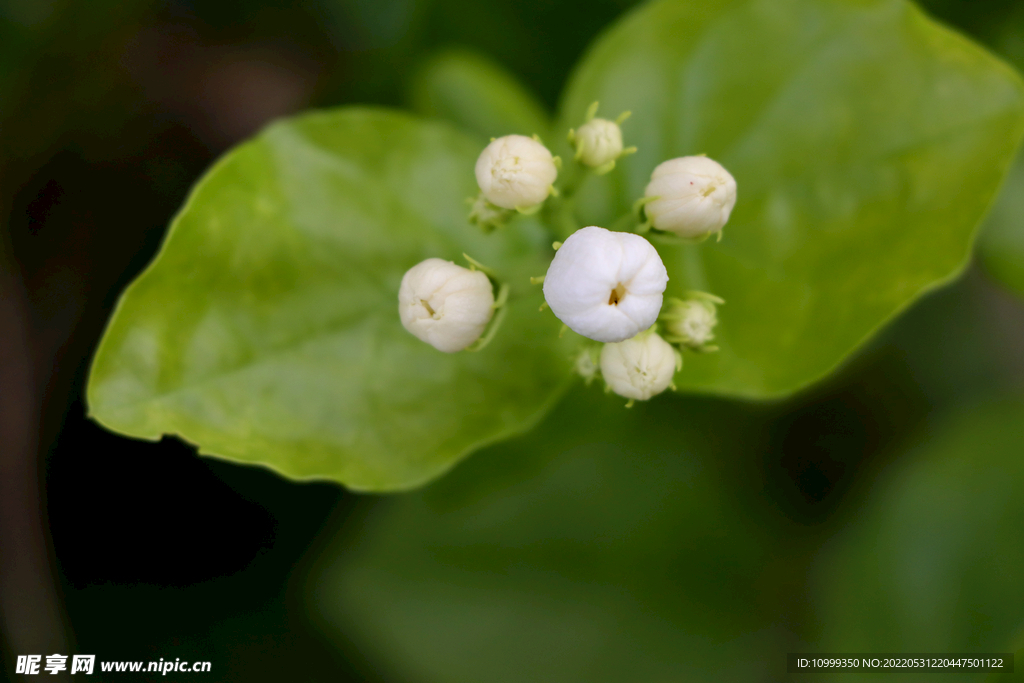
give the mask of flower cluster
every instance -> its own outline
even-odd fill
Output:
[[[647,400],[673,386],[674,375],[682,369],[682,349],[711,353],[720,298],[703,292],[687,292],[683,298],[664,299],[670,276],[658,250],[644,235],[656,236],[670,248],[671,240],[697,242],[721,231],[736,204],[736,181],[719,163],[703,155],[673,158],[656,165],[643,195],[636,203],[631,232],[591,226],[573,230],[562,243],[555,242],[556,252],[542,280],[545,303],[566,328],[587,339],[576,358],[575,370],[589,382],[600,375],[608,389],[632,401]],[[493,337],[504,313],[508,284],[501,285],[493,272],[468,257],[469,269],[434,257],[413,266],[403,277],[399,292],[399,317],[407,331],[445,353],[480,349]],[[471,201],[470,221],[489,231],[502,227],[517,213],[543,212],[541,221],[565,226],[566,211],[571,209],[572,186],[556,188],[561,162],[536,136],[509,135],[492,140],[481,153],[474,168],[480,194]],[[602,175],[614,169],[617,161],[637,150],[624,146],[621,126],[630,112],[613,121],[596,117],[597,105],[592,104],[581,127],[568,131],[578,174]],[[544,208],[554,196],[554,208]]]

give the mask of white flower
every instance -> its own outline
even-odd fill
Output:
[[[399,313],[402,324],[412,334],[443,352],[451,353],[465,349],[480,337],[493,314],[494,297],[492,285],[484,273],[468,269],[438,258],[430,258],[418,264],[404,274],[399,291]]]
[[[645,191],[645,196],[653,199],[644,205],[644,210],[653,227],[689,238],[701,237],[720,230],[727,221],[736,202],[737,187],[734,178],[718,163],[704,156],[688,156],[665,161],[655,168]]]
[[[545,276],[543,288],[545,299],[556,317],[577,333],[594,340],[604,342],[619,342],[630,338],[651,326],[658,317],[668,279],[667,271],[658,253],[650,243],[639,235],[611,231],[594,226],[575,231],[558,250]]]
[[[507,209],[526,209],[538,205],[546,199],[557,176],[557,169],[550,151],[541,143],[531,138],[519,135],[510,135],[493,140],[480,154],[475,167],[475,173],[478,184],[485,198],[494,205]]]
[[[599,118],[593,118],[573,133],[572,140],[576,148],[576,158],[588,167],[600,167],[615,161],[623,154],[623,144],[621,127],[615,122]]]
[[[618,395],[634,400],[646,400],[660,393],[670,386],[675,373],[681,366],[681,358],[669,343],[652,331],[618,343],[605,344],[600,354],[600,370],[608,386]]]

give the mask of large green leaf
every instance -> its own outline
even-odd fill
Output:
[[[1024,130],[1024,93],[1019,78],[1004,64],[901,0],[666,0],[645,6],[614,27],[590,52],[572,79],[561,108],[561,127],[577,125],[589,103],[598,99],[606,115],[629,109],[635,114],[624,126],[627,142],[640,150],[620,164],[621,170],[585,184],[578,199],[583,223],[610,226],[642,193],[655,164],[672,157],[703,152],[723,163],[737,179],[739,200],[721,242],[686,247],[660,246],[670,273],[669,294],[697,288],[723,296],[717,342],[722,352],[689,358],[675,383],[683,390],[768,398],[792,392],[830,371],[876,329],[922,293],[954,277],[967,261],[975,229],[988,207]]]
[[[452,683],[590,682],[755,681],[784,666],[784,630],[778,627],[797,555],[770,535],[774,524],[754,486],[745,439],[757,432],[755,415],[735,405],[696,399],[671,398],[626,409],[595,391],[580,390],[570,394],[539,428],[525,436],[482,451],[440,481],[414,494],[372,501],[350,518],[306,578],[308,604],[334,642],[349,644],[383,680]]]
[[[818,643],[821,652],[1013,652],[1024,624],[1024,585],[1019,578],[1024,562],[1024,457],[1024,403],[1014,402],[988,405],[956,418],[929,433],[922,442],[883,473],[845,530],[824,550],[813,574],[822,633]],[[944,676],[944,680],[978,680],[982,675],[961,672]],[[919,680],[920,674],[908,673],[903,680]]]
[[[473,167],[480,145],[445,127],[384,110],[340,109],[278,123],[219,162],[199,184],[173,224],[157,259],[123,296],[94,360],[88,388],[89,413],[106,427],[149,440],[171,432],[199,445],[201,453],[267,465],[291,477],[327,477],[357,489],[388,490],[412,486],[439,474],[476,447],[526,428],[550,406],[569,374],[568,350],[557,341],[558,321],[537,312],[543,297],[528,277],[545,271],[551,241],[536,223],[524,222],[488,237],[467,223],[465,198],[475,194]],[[406,332],[398,319],[397,292],[404,270],[430,256],[460,261],[464,251],[494,269],[511,287],[509,313],[495,341],[479,353],[442,354]]]
[[[351,110],[282,122],[231,154],[203,180],[174,224],[159,258],[125,295],[96,356],[88,392],[90,413],[112,429],[148,439],[172,432],[198,444],[202,452],[271,466],[292,477],[330,477],[357,489],[407,488],[437,475],[475,447],[523,429],[544,413],[566,381],[572,334],[557,342],[554,317],[536,312],[541,293],[525,283],[546,269],[552,237],[528,219],[488,237],[466,224],[463,199],[476,193],[471,169],[480,145],[454,131],[381,111]],[[974,230],[1024,129],[1022,87],[1008,68],[898,0],[681,2],[654,3],[631,15],[598,43],[574,78],[564,102],[561,128],[577,124],[590,100],[601,99],[604,113],[633,109],[626,137],[641,148],[614,173],[584,185],[576,204],[586,223],[610,225],[642,191],[650,170],[663,158],[704,151],[726,163],[740,182],[740,200],[722,243],[687,247],[661,246],[672,277],[669,294],[696,287],[726,297],[719,330],[720,353],[690,358],[676,382],[680,389],[754,397],[785,395],[822,376],[913,297],[956,274],[966,257]],[[466,250],[513,285],[510,314],[494,345],[477,355],[442,356],[404,332],[396,319],[395,294],[403,270],[430,255],[456,260]],[[424,77],[427,90],[447,93],[447,114],[480,132],[503,118],[522,122],[541,117],[524,93],[507,96],[522,106],[502,108],[502,80],[492,68],[456,60]],[[466,106],[467,92],[481,95],[481,110]]]
[[[423,115],[447,120],[484,139],[511,134],[547,136],[551,124],[548,114],[532,94],[510,73],[481,54],[466,50],[448,50],[434,56],[421,67],[412,83],[410,97],[412,108]]]

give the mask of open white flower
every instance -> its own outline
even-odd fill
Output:
[[[662,392],[671,385],[675,372],[681,368],[681,358],[672,346],[657,334],[652,331],[622,342],[605,344],[600,354],[600,367],[601,373],[609,388],[617,394],[630,399],[646,400]]]
[[[480,154],[475,167],[476,179],[484,197],[495,206],[507,209],[527,209],[538,205],[548,197],[557,175],[557,168],[550,152],[543,144],[531,138],[520,135],[510,135],[493,140]]]
[[[645,197],[654,198],[643,206],[648,219],[655,228],[674,233],[687,238],[696,238],[720,231],[727,221],[736,202],[737,186],[731,174],[717,162],[704,156],[688,156],[665,161],[655,168],[645,191]]]
[[[592,226],[576,231],[559,248],[545,276],[543,288],[545,299],[556,317],[577,333],[594,340],[604,342],[619,342],[630,338],[651,326],[658,317],[668,279],[667,271],[658,253],[644,237],[630,233],[615,232]]]
[[[399,313],[402,324],[412,334],[443,352],[450,353],[465,349],[480,337],[493,314],[494,297],[492,285],[484,273],[468,269],[438,258],[430,258],[418,264],[404,274],[399,291]]]

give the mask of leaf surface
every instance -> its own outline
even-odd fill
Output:
[[[621,21],[596,43],[573,77],[561,106],[561,127],[577,126],[588,105],[597,99],[605,116],[633,110],[624,127],[626,144],[638,145],[638,153],[621,161],[620,171],[586,182],[577,200],[582,224],[610,227],[642,193],[656,164],[673,157],[704,153],[724,164],[738,181],[738,201],[721,241],[692,246],[659,246],[671,278],[668,295],[698,288],[724,297],[717,340],[722,352],[690,357],[676,382],[679,389],[764,399],[791,393],[829,372],[878,328],[923,293],[957,276],[968,259],[975,231],[994,195],[1024,131],[1024,100],[1020,79],[1005,65],[973,43],[934,22],[903,0],[718,0],[696,3],[665,0],[648,4]]]
[[[551,125],[550,118],[543,106],[513,75],[483,55],[467,50],[448,50],[435,55],[422,66],[413,81],[410,97],[413,110],[425,116],[434,117],[449,121],[469,133],[478,135],[485,141],[489,138],[513,134],[547,137]]]
[[[882,474],[848,526],[823,550],[812,575],[822,632],[818,645],[821,652],[1012,652],[1021,646],[1019,638],[1024,628],[1024,587],[1018,578],[1024,562],[1024,538],[1019,531],[1024,520],[1024,459],[1020,458],[1024,435],[1024,403],[1008,401],[984,405],[949,419],[927,433],[922,441]],[[979,680],[985,676],[969,671],[950,671],[949,680]],[[895,680],[915,680],[920,674],[907,673]]]
[[[632,682],[759,680],[769,660],[783,650],[780,618],[786,582],[797,556],[772,537],[773,521],[757,494],[761,481],[750,473],[748,435],[756,432],[757,418],[734,404],[676,397],[626,410],[621,401],[609,401],[593,388],[574,391],[532,433],[479,452],[443,479],[413,494],[371,501],[348,519],[306,578],[307,604],[334,643],[348,643],[386,680],[455,683],[546,681]]]
[[[558,321],[537,312],[543,296],[528,278],[545,270],[551,243],[537,224],[525,221],[488,237],[467,223],[465,198],[476,194],[473,167],[480,145],[448,128],[386,110],[342,109],[280,122],[227,155],[202,180],[175,221],[155,262],[124,294],[95,358],[88,387],[89,413],[108,428],[151,440],[169,432],[199,445],[201,453],[266,465],[293,478],[331,478],[357,490],[393,490],[413,486],[438,474],[482,444],[525,429],[545,412],[565,383],[570,369],[569,352],[557,339]],[[478,353],[443,354],[404,331],[398,317],[397,294],[403,272],[425,258],[440,257],[465,265],[463,251],[492,268],[511,288],[508,316],[493,343]]]

